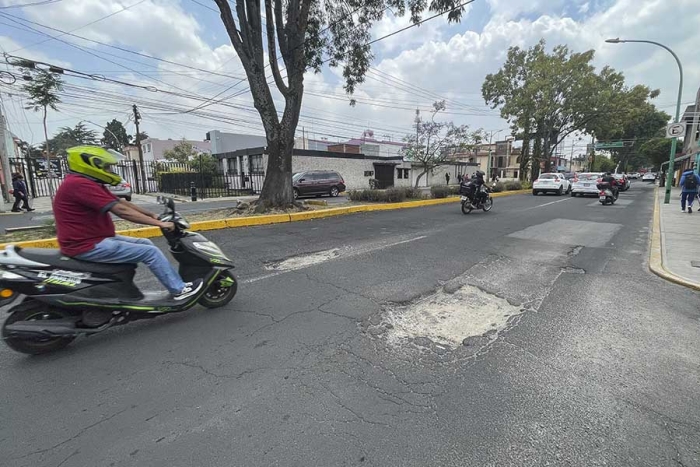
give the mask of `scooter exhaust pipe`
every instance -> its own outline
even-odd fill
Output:
[[[112,320],[101,326],[94,328],[76,328],[76,320],[66,319],[57,319],[59,320],[35,321],[19,321],[5,326],[5,331],[12,337],[46,337],[75,336],[81,334],[92,334],[100,332],[110,327],[114,324]]]

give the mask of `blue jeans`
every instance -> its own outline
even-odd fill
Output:
[[[687,201],[688,207],[692,207],[694,199],[697,194],[697,192],[682,192],[681,199],[681,206],[684,211],[686,207],[686,203]]]
[[[186,285],[177,272],[170,264],[164,254],[149,239],[127,237],[118,235],[103,240],[97,244],[93,250],[81,254],[75,257],[80,260],[101,263],[145,263],[162,284],[167,288],[170,293],[176,294],[181,292]]]

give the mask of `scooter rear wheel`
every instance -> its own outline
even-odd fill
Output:
[[[216,308],[224,306],[233,299],[237,292],[238,281],[230,271],[225,271],[219,275],[214,283],[211,284],[199,301],[200,304],[208,308]]]
[[[14,350],[25,354],[36,355],[52,352],[65,347],[73,341],[76,337],[58,337],[32,338],[11,336],[5,327],[20,321],[46,320],[55,319],[62,319],[71,316],[59,309],[43,308],[46,305],[37,305],[39,306],[13,312],[3,324],[2,333],[3,339],[8,346]]]
[[[461,204],[461,209],[463,214],[469,214],[472,210],[473,209],[471,203],[467,200],[468,201],[463,201]]]

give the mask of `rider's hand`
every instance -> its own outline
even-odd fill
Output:
[[[167,231],[173,231],[175,228],[175,224],[172,222],[161,222],[159,226],[161,228]]]

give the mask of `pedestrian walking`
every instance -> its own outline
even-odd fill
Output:
[[[458,173],[457,179],[459,184],[461,184],[463,179],[462,176],[461,172],[459,175]]]
[[[20,205],[22,203],[22,209],[25,209],[28,213],[35,210],[29,207],[28,200],[27,187],[22,175],[17,172],[13,177],[13,194],[15,201],[12,208],[12,212],[21,212]]]
[[[450,177],[449,173],[445,173],[446,183],[448,185],[449,185]]]
[[[692,214],[692,208],[693,202],[698,193],[698,189],[700,186],[700,177],[695,172],[695,164],[693,164],[691,169],[686,170],[682,175],[680,181],[680,186],[682,187],[681,204],[682,212],[686,212],[686,202],[687,204],[687,212]]]

